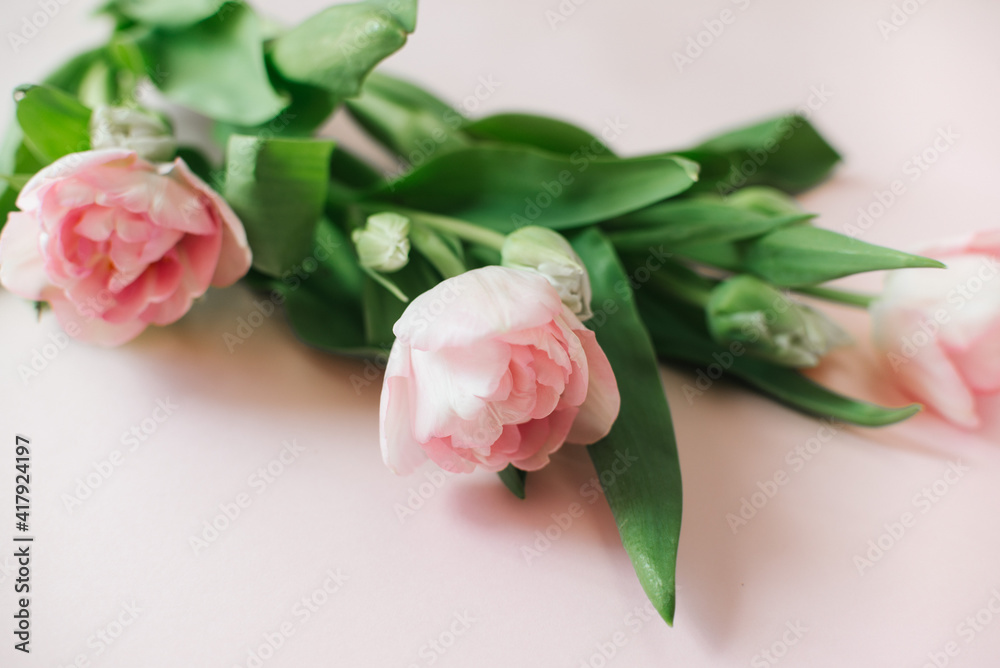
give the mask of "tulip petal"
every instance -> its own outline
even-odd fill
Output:
[[[380,402],[380,446],[384,462],[389,469],[400,475],[407,475],[426,460],[425,449],[415,440],[412,430],[412,409],[410,393],[410,387],[412,372],[409,351],[407,347],[396,342],[392,347],[384,378]],[[445,468],[436,457],[437,462]]]
[[[464,347],[499,334],[544,326],[564,309],[559,296],[544,277],[535,273],[496,266],[486,266],[449,279],[414,299],[393,328],[395,335],[418,350],[436,350],[447,347]]]
[[[45,269],[45,264],[40,250],[39,235],[40,230],[38,221],[33,215],[20,212],[10,212],[7,223],[0,234],[0,283],[10,291],[26,299],[39,300],[43,289],[51,283]]]
[[[976,429],[981,423],[976,411],[974,396],[967,386],[956,367],[936,340],[932,340],[917,350],[915,355],[902,357],[895,369],[902,387],[913,396],[928,405],[952,423],[970,429]]]
[[[108,322],[99,317],[90,317],[94,314],[82,315],[72,303],[53,291],[54,293],[44,295],[63,328],[69,332],[77,332],[74,338],[77,340],[105,347],[112,347],[120,345],[136,337],[147,327],[147,323],[140,320],[134,320],[118,323]]]
[[[601,439],[609,433],[620,409],[620,397],[616,379],[609,361],[598,343],[593,332],[587,329],[581,329],[576,331],[585,352],[589,368],[587,397],[581,406],[566,441],[583,445],[588,445]]]

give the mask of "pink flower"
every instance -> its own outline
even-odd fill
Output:
[[[399,474],[409,473],[428,457],[448,471],[470,473],[477,465],[496,472],[511,464],[525,470],[536,470],[548,463],[550,454],[566,443],[591,444],[607,434],[618,414],[620,399],[612,369],[596,338],[561,301],[558,293],[541,274],[490,265],[447,280],[413,300],[394,327],[396,338],[389,357],[381,398],[381,448],[386,465]]]
[[[874,340],[901,387],[916,399],[927,404],[951,422],[972,429],[981,425],[975,402],[978,396],[1000,392],[1000,230],[975,233],[964,238],[927,249],[924,254],[947,263],[948,269],[914,269],[891,272],[882,295],[871,307]]]
[[[8,290],[28,299],[49,302],[64,329],[74,338],[111,347],[134,338],[149,325],[166,325],[181,318],[210,285],[225,286],[234,283],[249,270],[251,255],[242,224],[224,200],[192,172],[180,158],[169,164],[154,165],[138,157],[133,150],[107,149],[66,155],[34,176],[21,191],[16,202],[21,211],[12,212],[0,235],[0,281]]]

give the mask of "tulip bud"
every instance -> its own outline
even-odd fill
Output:
[[[536,272],[544,276],[557,291],[563,303],[583,321],[593,316],[590,306],[592,292],[588,273],[581,259],[563,236],[552,230],[536,226],[526,226],[508,234],[501,251],[503,266]]]
[[[383,212],[369,216],[364,228],[353,230],[352,239],[356,246],[361,266],[366,268],[385,273],[397,271],[407,264],[410,247],[409,234],[410,221],[405,216],[389,212]]]
[[[115,148],[123,148],[133,150],[142,158],[155,162],[163,162],[171,160],[176,152],[177,144],[169,128],[163,120],[155,114],[132,108],[103,106],[94,109],[90,123],[91,143],[92,149]]]
[[[849,336],[819,311],[791,299],[763,281],[748,275],[740,275],[722,282],[713,290],[706,306],[708,325],[714,340],[723,344],[738,342],[744,344],[750,354],[784,366],[801,367],[815,366],[830,349],[849,342]]]

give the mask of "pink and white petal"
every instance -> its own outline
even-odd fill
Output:
[[[171,173],[197,190],[208,199],[214,210],[221,219],[222,248],[212,284],[217,287],[224,287],[234,283],[245,275],[251,266],[252,256],[243,224],[224,198],[190,170],[184,161],[178,157],[173,164],[161,168],[161,172]]]
[[[427,456],[420,442],[415,439],[412,427],[414,406],[411,395],[412,368],[410,362],[410,350],[397,342],[392,347],[386,369],[380,399],[380,446],[384,462],[389,469],[400,475],[407,475],[426,460]]]
[[[585,328],[576,331],[586,354],[588,365],[588,388],[586,400],[580,406],[579,412],[567,439],[569,442],[586,445],[596,442],[608,434],[620,410],[620,396],[615,376],[609,361],[597,341],[593,332]]]
[[[462,456],[449,445],[448,439],[435,438],[423,445],[423,450],[428,458],[444,470],[453,473],[472,473],[476,467],[476,460]]]
[[[77,331],[75,339],[81,341],[105,347],[114,347],[131,340],[140,334],[148,326],[145,322],[138,320],[133,320],[121,323],[110,323],[98,317],[92,317],[92,313],[81,314],[73,304],[57,294],[46,295],[47,299],[62,327],[68,331]]]
[[[511,461],[517,467],[526,471],[534,471],[542,468],[549,463],[550,455],[560,449],[565,442],[578,414],[578,408],[571,408],[556,411],[543,420],[536,420],[520,425],[522,440],[522,446],[516,458]]]
[[[901,360],[896,362],[894,371],[898,376],[899,385],[910,395],[929,406],[952,423],[970,429],[975,429],[981,424],[976,410],[975,397],[951,360],[937,341],[933,340],[919,349],[914,356],[900,356]]]
[[[542,326],[552,320],[563,308],[558,294],[545,278],[536,273],[496,266],[490,266],[472,270],[446,280],[414,299],[392,329],[397,337],[419,350],[436,350],[447,347],[465,347],[503,334]]]
[[[38,300],[41,296],[42,290],[51,282],[45,270],[45,265],[40,247],[40,228],[37,219],[31,214],[20,212],[11,212],[8,217],[8,221],[0,233],[0,283],[11,292],[27,299]]]
[[[960,374],[975,393],[986,394],[1000,392],[1000,314],[997,314],[990,326],[981,333],[979,339],[961,347],[951,347],[947,341],[942,341],[942,345]]]
[[[106,207],[92,205],[85,208],[74,227],[74,231],[79,235],[94,241],[107,241],[115,229],[115,211]]]
[[[123,149],[102,149],[69,154],[60,158],[35,174],[21,190],[16,201],[17,206],[22,210],[33,210],[39,208],[41,204],[40,197],[43,189],[58,180],[69,178],[82,171],[86,171],[96,166],[121,161],[125,165],[136,156],[134,151]]]

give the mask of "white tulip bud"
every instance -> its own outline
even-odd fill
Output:
[[[364,228],[355,229],[352,235],[359,257],[360,263],[363,267],[377,271],[387,273],[399,270],[407,264],[410,247],[409,234],[410,221],[404,216],[389,212],[384,212],[369,216]]]
[[[177,149],[176,141],[166,123],[157,115],[134,108],[101,106],[94,110],[90,122],[91,143],[92,149],[121,148],[133,150],[141,157],[152,162],[164,162],[172,159]]]
[[[503,266],[533,271],[543,275],[557,291],[563,303],[583,321],[593,316],[590,306],[592,294],[589,276],[583,262],[563,236],[553,230],[536,226],[525,226],[507,235],[501,252]]]

